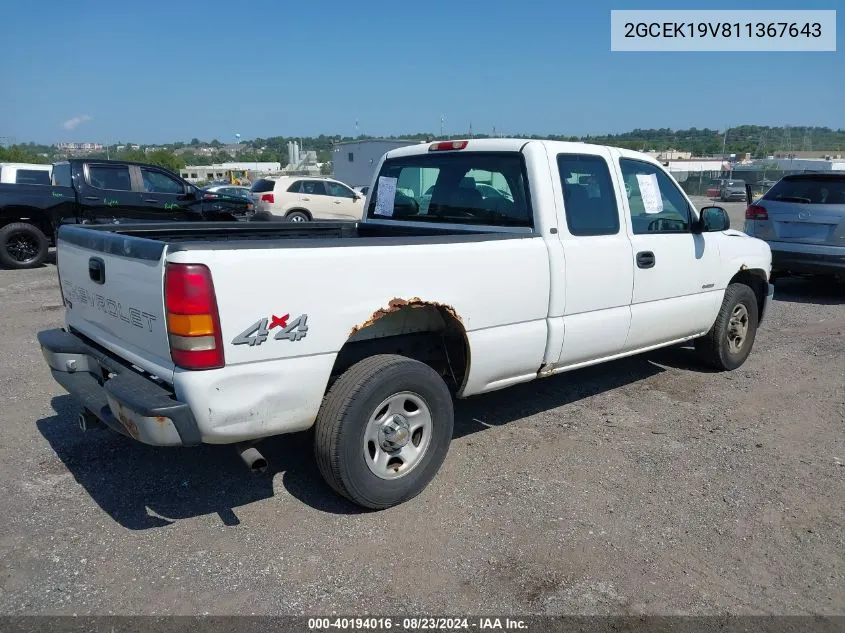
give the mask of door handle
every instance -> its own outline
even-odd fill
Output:
[[[343,202],[339,200],[335,200],[334,202],[333,200],[334,204],[340,204]]]
[[[99,197],[97,196],[85,196],[85,199],[88,200],[99,200]]]
[[[636,254],[636,263],[639,268],[646,269],[654,267],[656,261],[654,253],[650,251],[643,251]]]
[[[310,201],[310,198],[308,197],[303,197],[302,200],[305,201]]]
[[[154,199],[145,199],[142,201],[149,203],[158,203],[158,200]]]

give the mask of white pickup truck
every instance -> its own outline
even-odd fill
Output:
[[[66,312],[66,328],[39,332],[39,341],[54,378],[83,404],[80,426],[106,425],[144,443],[158,445],[235,444],[252,469],[266,468],[257,439],[314,428],[315,456],[324,477],[339,494],[366,508],[386,508],[420,494],[444,461],[453,434],[453,396],[461,398],[693,339],[704,362],[727,371],[745,362],[774,290],[769,281],[772,254],[766,243],[730,228],[726,212],[717,206],[697,210],[669,174],[655,161],[641,153],[589,144],[510,139],[438,142],[396,149],[383,156],[367,198],[365,217],[358,223],[225,223],[61,227],[58,242],[58,269]]]

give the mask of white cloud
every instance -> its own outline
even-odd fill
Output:
[[[93,117],[86,115],[80,115],[82,116],[77,116],[65,121],[60,125],[67,130],[72,130],[82,123],[92,120]]]

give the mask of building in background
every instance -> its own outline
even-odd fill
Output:
[[[649,151],[644,153],[659,161],[684,160],[688,160],[692,158],[692,152],[685,152],[673,149],[667,149],[669,150],[657,151]]]
[[[365,140],[340,142],[333,145],[332,164],[334,178],[353,187],[370,185],[375,174],[374,173],[378,163],[384,154],[393,149],[418,144],[423,141],[399,139],[369,139]]]
[[[231,171],[242,172],[248,172],[251,177],[275,174],[281,172],[281,163],[277,162],[226,162],[218,164],[199,166],[186,166],[180,170],[181,177],[192,183],[213,181],[227,178],[227,174]]]
[[[101,151],[104,149],[104,145],[100,143],[85,142],[81,143],[71,142],[67,142],[63,143],[57,143],[54,146],[58,152],[62,152],[70,154],[81,154]]]

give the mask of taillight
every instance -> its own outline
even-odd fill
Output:
[[[429,148],[429,151],[437,151],[460,150],[465,149],[469,141],[463,140],[461,141],[445,141],[432,143]]]
[[[274,203],[274,194],[272,193],[266,193],[261,196],[260,200],[264,202],[273,203]]]
[[[216,198],[216,195],[211,193],[205,193],[203,197],[205,199],[212,199]]]
[[[167,263],[165,275],[165,298],[168,334],[171,354],[174,363],[181,368],[193,370],[221,368],[225,364],[219,316],[212,278],[208,268],[201,264],[185,264]]]
[[[747,207],[745,214],[745,220],[768,220],[768,214],[766,208],[760,205],[752,204]]]

